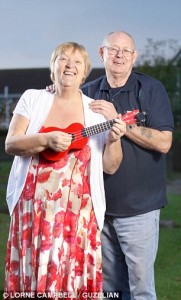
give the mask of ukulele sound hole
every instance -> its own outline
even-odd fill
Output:
[[[75,141],[75,135],[72,133],[68,133],[72,135],[72,142]]]

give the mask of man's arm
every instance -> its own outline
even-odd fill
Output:
[[[127,125],[127,129],[125,135],[128,138],[138,145],[144,148],[161,152],[162,153],[167,153],[169,150],[171,146],[172,142],[172,132],[170,131],[159,131],[159,130],[141,126],[134,124],[132,125]],[[109,119],[116,118],[118,114],[113,104],[104,100],[97,100],[90,103],[90,107],[94,112],[101,113],[105,118],[109,120]]]
[[[130,126],[128,124],[127,129],[125,135],[127,137],[135,143],[140,146],[147,149],[158,151],[162,153],[167,153],[169,150],[171,146],[172,142],[172,132],[170,131],[161,131],[154,129],[141,126],[136,126],[138,125],[134,124]]]

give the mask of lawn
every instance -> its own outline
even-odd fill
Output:
[[[169,220],[174,222],[174,226],[170,228],[162,227],[160,229],[160,239],[158,253],[156,261],[155,270],[156,285],[157,295],[157,300],[181,300],[181,195],[168,194],[169,201],[169,205],[161,211],[161,220]],[[0,291],[4,290],[3,289],[4,277],[4,262],[6,247],[6,243],[8,235],[9,221],[10,220],[9,215],[4,213],[0,213],[0,249],[1,247],[0,256]],[[10,163],[0,163],[0,208],[5,206],[5,189],[4,187],[7,181],[10,165]]]
[[[181,300],[181,195],[168,195],[169,200],[169,204],[166,208],[162,210],[161,215],[161,220],[172,220],[174,223],[174,227],[170,228],[160,228],[160,236],[158,253],[155,267],[156,287],[158,300]]]

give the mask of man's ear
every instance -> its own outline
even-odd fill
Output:
[[[136,49],[133,54],[133,65],[135,63],[138,58],[138,53]]]
[[[103,47],[99,47],[99,51],[98,49],[100,59],[103,61],[104,60],[103,55]]]

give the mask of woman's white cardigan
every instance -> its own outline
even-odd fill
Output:
[[[91,193],[94,209],[100,231],[102,229],[104,221],[105,207],[105,198],[103,176],[102,155],[107,133],[101,133],[90,137],[91,156],[90,167],[90,181]],[[45,90],[36,90],[32,89],[24,92],[19,101],[14,111],[16,113],[24,116],[30,120],[30,123],[26,134],[33,134],[38,132],[44,123],[50,110],[53,101],[54,95],[53,95]],[[15,156],[10,173],[7,188],[7,202],[10,214],[12,215],[14,208],[18,201],[22,192],[26,180],[27,174],[31,160],[31,156]],[[90,110],[88,105],[92,100],[92,99],[82,94],[82,100],[84,109],[85,121],[86,127],[106,121],[102,115],[94,113]]]

